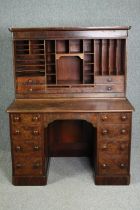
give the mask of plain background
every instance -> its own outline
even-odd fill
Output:
[[[100,1],[96,0],[29,0],[0,0],[0,150],[10,150],[9,127],[8,115],[5,111],[14,98],[14,84],[13,80],[12,57],[12,41],[11,34],[8,30],[9,27],[31,27],[74,26],[103,26],[126,25],[130,25],[133,27],[129,32],[128,53],[127,94],[128,98],[134,106],[136,110],[133,116],[133,118],[132,147],[140,147],[140,142],[139,138],[140,134],[140,107],[139,109],[140,101],[140,52],[140,0],[104,0]]]

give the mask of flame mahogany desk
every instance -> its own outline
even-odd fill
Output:
[[[82,28],[13,28],[9,30],[13,33],[13,49],[15,92],[16,97],[14,101],[7,110],[10,117],[10,124],[11,142],[13,181],[13,185],[45,185],[47,182],[48,163],[51,156],[89,156],[92,161],[92,165],[95,179],[95,184],[100,185],[126,185],[130,183],[130,161],[131,139],[131,123],[133,107],[126,97],[126,75],[127,67],[126,63],[127,39],[129,27],[94,27]]]

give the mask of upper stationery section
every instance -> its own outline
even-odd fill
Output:
[[[71,97],[125,97],[126,83],[126,41],[130,27],[118,27],[89,27],[85,28],[81,27],[73,28],[11,28],[10,30],[13,34],[14,64],[16,98],[48,98]]]

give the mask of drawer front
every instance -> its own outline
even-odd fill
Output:
[[[126,123],[130,123],[131,121],[131,113],[127,113],[124,112],[120,113],[101,113],[100,116],[100,122],[103,123],[124,123],[122,124]]]
[[[45,84],[45,77],[37,76],[39,77],[34,76],[32,77],[18,77],[16,78],[16,82],[19,84],[26,85],[30,85],[41,84]]]
[[[28,84],[30,85],[18,85],[16,88],[16,93],[31,93],[29,94],[36,93],[44,93],[45,91],[45,85],[34,85]]]
[[[13,168],[14,172],[14,175],[22,176],[27,175],[31,176],[31,175],[35,176],[36,175],[42,175],[44,171],[43,167],[44,163],[43,165],[44,160],[40,157],[36,157],[32,158],[31,156],[28,156],[24,157],[19,157],[14,158]]]
[[[95,76],[94,78],[95,84],[111,84],[115,83],[120,84],[118,83],[123,84],[124,82],[124,76]]]
[[[118,124],[114,125],[110,124],[106,124],[101,126],[100,127],[98,132],[99,136],[99,141],[106,140],[106,141],[112,139],[114,139],[115,137],[116,141],[129,140],[130,138],[130,126],[127,124],[121,125],[123,124]]]
[[[11,120],[12,124],[16,124],[18,125],[23,124],[27,125],[28,122],[30,124],[28,125],[33,124],[40,124],[42,120],[42,115],[38,113],[32,114],[22,114],[14,113],[16,114],[11,114]]]
[[[16,156],[25,155],[29,155],[29,153],[32,158],[32,155],[37,156],[35,155],[40,155],[44,154],[44,148],[42,144],[42,142],[37,140],[37,141],[24,140],[23,142],[21,141],[13,141],[12,148],[13,154]]]
[[[99,174],[102,175],[111,175],[109,174],[116,175],[124,175],[129,173],[129,168],[128,157],[126,156],[114,156],[112,159],[109,154],[109,156],[107,155],[105,155],[99,158]]]
[[[99,152],[99,154],[100,156],[108,154],[109,155],[113,156],[114,154],[117,155],[115,154],[120,155],[128,155],[129,153],[129,142],[127,141],[116,141],[114,138],[114,141],[105,141],[105,140],[100,142],[98,146]]]
[[[25,140],[40,140],[42,135],[41,129],[42,130],[40,126],[31,126],[33,127],[29,126],[31,127],[24,125],[22,126],[12,126],[12,139],[15,140],[20,141],[18,142]]]
[[[98,85],[95,84],[95,86],[93,90],[93,92],[97,92],[101,93],[105,92],[103,93],[113,93],[118,92],[116,93],[120,92],[124,92],[124,85],[122,84],[116,84],[118,85],[114,84],[110,84]]]

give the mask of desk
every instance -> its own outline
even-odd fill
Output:
[[[49,152],[49,141],[45,136],[46,129],[49,125],[51,123],[57,120],[84,120],[90,123],[96,130],[96,136],[93,140],[93,168],[95,180],[95,184],[100,185],[110,184],[111,185],[123,184],[125,185],[130,183],[130,156],[131,134],[131,117],[133,108],[127,99],[59,99],[55,100],[41,99],[34,99],[30,100],[22,99],[16,99],[7,110],[10,114],[11,141],[12,145],[13,176],[13,185],[45,185],[47,182],[47,178],[48,162],[50,157]]]

